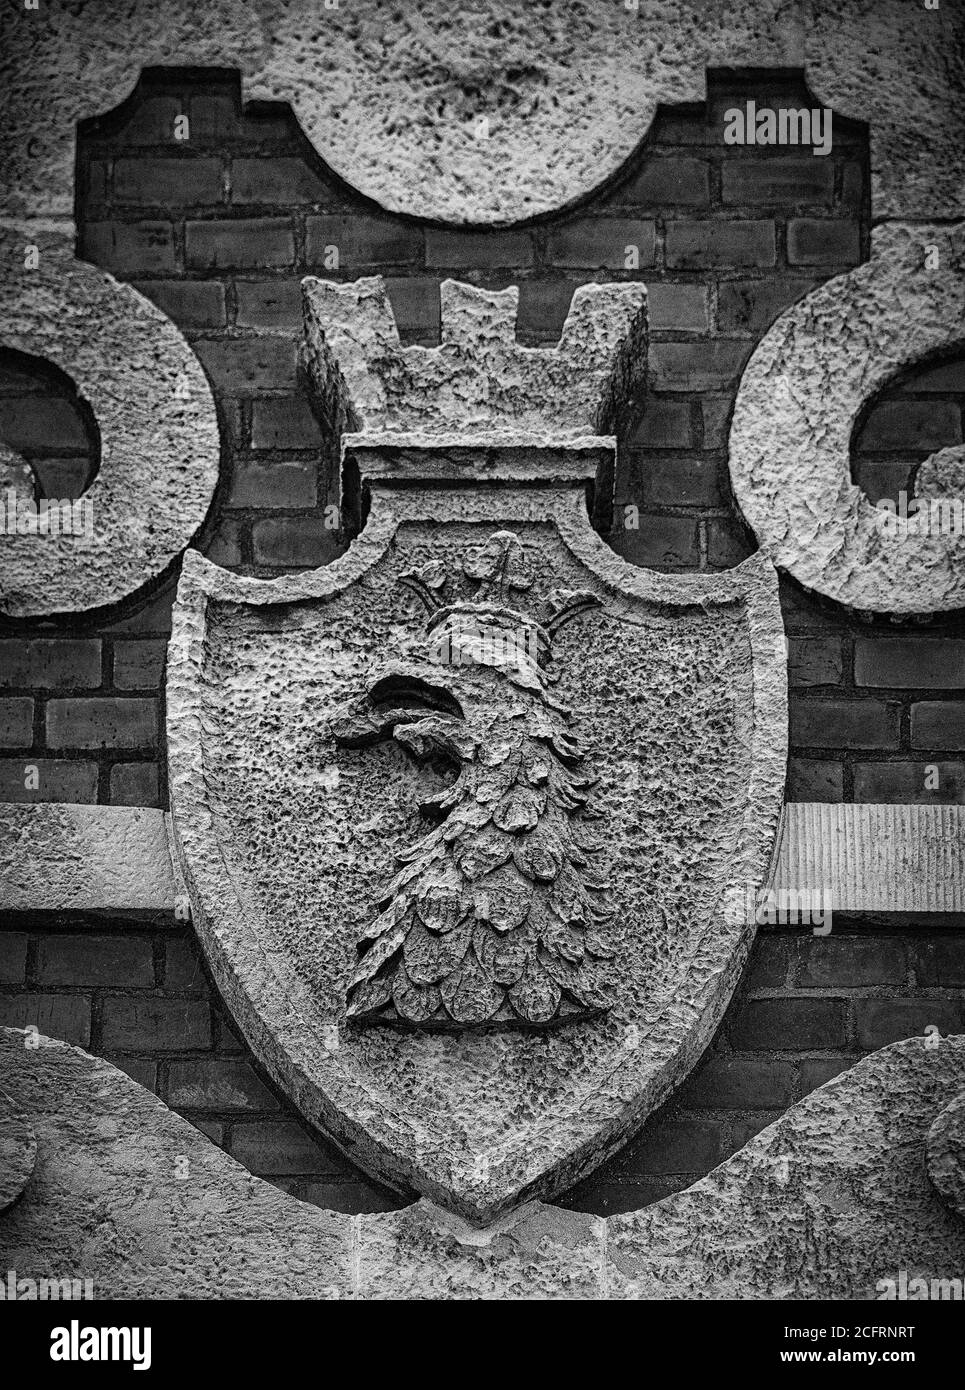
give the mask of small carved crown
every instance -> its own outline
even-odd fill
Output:
[[[521,540],[513,531],[497,531],[484,544],[467,552],[462,559],[462,573],[477,585],[474,597],[449,601],[446,592],[452,582],[443,561],[435,561],[400,577],[400,583],[418,596],[428,611],[427,631],[430,636],[430,659],[457,665],[482,665],[505,670],[517,683],[542,687],[542,671],[548,662],[554,633],[568,620],[600,602],[590,591],[554,589],[531,616],[520,608],[518,597],[532,587],[533,578]]]
[[[491,291],[449,280],[441,284],[441,340],[439,346],[402,345],[383,280],[378,275],[343,284],[308,277],[302,282],[305,328],[302,361],[315,388],[318,406],[326,417],[366,436],[416,436],[425,441],[456,435],[462,441],[506,438],[541,445],[610,435],[627,403],[641,394],[647,359],[646,288],[640,283],[587,284],[576,288],[559,342],[554,347],[526,347],[515,339],[519,288]]]

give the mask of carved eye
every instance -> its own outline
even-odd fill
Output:
[[[464,718],[463,709],[452,693],[439,686],[433,685],[419,677],[401,672],[392,672],[376,681],[369,692],[369,701],[374,712],[382,712],[390,710],[410,710],[416,713],[432,712],[445,714],[458,719]]]

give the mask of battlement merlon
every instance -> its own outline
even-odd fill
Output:
[[[374,276],[343,284],[308,277],[302,282],[305,328],[301,360],[316,394],[317,408],[342,439],[342,455],[351,454],[367,478],[497,478],[577,482],[612,474],[616,428],[642,410],[647,364],[647,289],[640,283],[589,284],[576,288],[558,345],[527,347],[516,341],[517,286],[494,292],[447,279],[441,286],[441,339],[439,347],[402,346],[382,277]]]

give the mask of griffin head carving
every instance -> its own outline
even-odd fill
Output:
[[[570,714],[550,693],[545,671],[554,631],[565,621],[598,601],[586,592],[556,591],[533,618],[520,611],[516,597],[532,585],[523,548],[514,532],[498,532],[464,559],[463,572],[479,586],[473,598],[446,602],[446,573],[438,562],[402,579],[430,609],[424,658],[387,666],[332,729],[339,744],[359,747],[393,738],[419,761],[442,758],[455,768],[455,779],[421,806],[433,828],[397,858],[399,866],[375,905],[378,912],[359,945],[360,958],[348,990],[348,1015],[355,1020],[425,1028],[551,1026],[594,1016],[608,1007],[599,976],[607,952],[605,885],[599,878],[598,847],[591,833],[593,779],[584,772],[585,753],[572,731]]]

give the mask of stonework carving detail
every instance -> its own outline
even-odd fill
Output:
[[[156,577],[186,546],[203,523],[218,480],[220,441],[214,400],[200,363],[180,331],[162,312],[131,287],[53,245],[43,245],[36,269],[23,269],[23,236],[0,230],[0,341],[4,346],[50,362],[68,375],[93,412],[100,436],[100,468],[83,497],[90,525],[70,531],[8,530],[0,547],[0,612],[17,617],[62,612],[80,612],[117,602]]]
[[[965,604],[965,538],[955,532],[892,537],[882,525],[882,515],[850,480],[850,442],[862,408],[883,385],[904,368],[938,351],[954,351],[965,345],[965,226],[888,225],[874,231],[871,261],[826,283],[785,312],[769,330],[747,364],[736,399],[729,441],[730,469],[736,500],[764,550],[803,585],[853,609],[874,613],[923,614],[960,608]],[[922,463],[923,494],[954,492],[960,467],[959,450],[946,450]]]
[[[586,774],[583,749],[570,727],[572,713],[551,694],[546,671],[552,635],[573,614],[599,602],[590,592],[552,593],[535,619],[518,610],[518,598],[533,582],[519,538],[513,532],[499,532],[463,559],[462,569],[479,587],[472,600],[448,601],[446,573],[437,562],[404,577],[430,609],[425,658],[382,670],[351,714],[336,722],[337,742],[352,748],[394,738],[420,761],[437,755],[459,768],[455,780],[423,801],[421,811],[441,823],[397,856],[401,866],[379,899],[380,914],[367,930],[349,993],[348,1016],[425,1026],[544,1025],[592,1017],[606,1005],[597,964],[607,957],[605,885],[600,879],[600,844],[587,830],[593,779]]]

